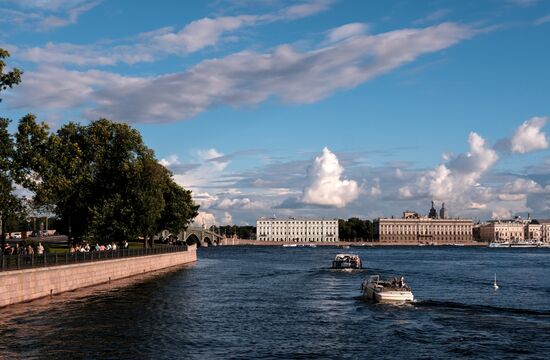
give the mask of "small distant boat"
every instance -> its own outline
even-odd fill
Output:
[[[297,247],[297,244],[283,244],[282,247]]]
[[[493,286],[495,290],[499,289],[499,287],[497,283],[496,277],[496,273],[495,272],[494,278],[494,282]]]
[[[380,280],[379,275],[373,275],[362,283],[363,298],[377,302],[407,302],[414,301],[414,296],[409,285],[405,283],[404,278],[400,277],[399,279],[395,278],[391,280]]]
[[[362,264],[361,260],[359,256],[355,254],[337,254],[332,264],[332,269],[362,269]]]

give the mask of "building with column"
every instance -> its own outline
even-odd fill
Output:
[[[284,219],[261,217],[256,222],[256,239],[263,241],[277,241],[300,242],[335,242],[339,240],[338,229],[338,219],[325,219],[319,218],[315,219],[301,218],[297,218],[291,217]]]
[[[550,238],[548,238],[550,230],[550,220],[533,220],[529,217],[525,220],[518,217],[514,219],[500,220],[490,220],[485,223],[480,225],[480,240],[490,242],[512,242],[519,241],[542,242],[550,242]]]
[[[432,206],[429,212],[428,216],[422,216],[415,212],[409,211],[405,211],[402,218],[378,218],[373,221],[374,229],[374,241],[383,242],[422,244],[449,244],[469,242],[472,241],[472,235],[473,221],[470,219],[456,219],[448,218],[447,208],[443,205],[440,214],[443,218],[438,218],[433,201]]]
[[[525,225],[524,223],[512,220],[491,220],[480,226],[480,240],[488,242],[498,242],[521,241],[525,240]]]

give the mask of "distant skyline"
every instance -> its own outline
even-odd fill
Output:
[[[547,131],[550,112],[550,0],[513,0],[464,2],[450,1],[238,0],[136,2],[99,0],[0,0],[0,46],[13,54],[8,63],[24,70],[23,83],[3,95],[0,114],[15,121],[30,111],[55,129],[68,121],[86,122],[103,117],[130,124],[139,130],[162,164],[171,170],[177,183],[193,191],[195,201],[201,205],[200,224],[253,224],[260,216],[361,217],[398,216],[407,209],[427,214],[432,198],[438,207],[445,201],[450,215],[477,219],[504,218],[531,213],[533,217],[550,218],[550,155]]]

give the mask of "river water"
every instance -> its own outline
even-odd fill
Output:
[[[550,249],[501,249],[446,247],[353,248],[345,251],[360,254],[366,269],[353,272],[341,272],[328,269],[336,253],[343,251],[335,248],[220,247],[199,250],[199,260],[196,264],[176,270],[126,280],[0,309],[0,358],[19,359],[111,359],[339,359],[396,358],[419,359],[450,358],[495,359],[549,359],[550,353]],[[361,281],[373,273],[387,276],[404,275],[418,300],[413,304],[400,306],[373,304],[359,299]],[[500,288],[496,292],[491,285],[496,272]]]

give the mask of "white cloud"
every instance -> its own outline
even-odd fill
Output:
[[[311,204],[332,206],[340,208],[344,207],[349,203],[357,198],[359,194],[359,188],[356,182],[352,180],[344,180],[341,178],[344,170],[337,158],[329,149],[325,147],[321,156],[315,158],[313,165],[310,169],[309,174],[309,178],[310,184],[304,189],[304,193],[302,199],[303,203]]]
[[[486,204],[475,202],[471,202],[468,207],[470,209],[478,210],[482,209],[484,209],[488,206]]]
[[[201,208],[206,209],[207,209],[218,200],[218,196],[212,195],[207,192],[195,192],[191,195],[193,195],[193,199]]]
[[[511,151],[515,153],[524,154],[533,151],[546,149],[549,146],[547,137],[545,133],[540,130],[546,125],[547,117],[534,117],[526,121],[516,129],[516,131],[510,141]]]
[[[223,225],[231,225],[233,224],[233,220],[232,215],[228,212],[224,212],[222,222]]]
[[[395,176],[398,178],[402,178],[404,175],[401,169],[400,168],[396,168],[395,171]]]
[[[13,1],[7,0],[6,3],[12,3],[16,7],[0,9],[0,18],[4,21],[18,25],[23,25],[34,30],[45,30],[58,27],[62,27],[77,23],[78,19],[83,13],[87,12],[97,6],[102,0],[88,1],[90,0],[51,0],[53,1],[39,0]]]
[[[290,19],[297,19],[313,15],[328,9],[333,1],[331,0],[317,0],[315,1],[311,1],[291,6],[281,11],[279,16]]]
[[[216,224],[216,219],[214,215],[214,214],[206,212],[200,211],[199,212],[197,216],[193,221],[194,225],[199,226],[204,226],[207,228],[211,226]]]
[[[158,162],[162,165],[166,167],[172,166],[175,165],[180,165],[180,163],[177,155],[173,154],[171,156],[170,154],[167,158],[163,158]]]
[[[542,25],[547,23],[550,22],[550,14],[549,14],[535,20],[534,24],[537,25]]]
[[[255,202],[248,198],[233,199],[225,198],[216,206],[220,209],[230,209],[234,208],[247,209],[258,209],[263,207],[263,204],[256,202]]]
[[[139,34],[131,39],[113,40],[108,45],[102,44],[78,45],[67,43],[49,43],[42,47],[34,47],[21,51],[21,56],[27,60],[43,64],[72,64],[80,66],[89,65],[112,65],[122,62],[128,64],[133,64],[141,62],[152,62],[157,59],[172,55],[184,56],[219,44],[228,38],[234,40],[234,35],[229,35],[240,29],[280,21],[293,20],[311,15],[328,9],[330,2],[326,1],[314,1],[288,7],[272,14],[225,16],[212,18],[206,17],[191,22],[177,31],[170,27],[165,27]],[[68,9],[67,17],[49,16],[42,20],[42,27],[54,27],[65,26],[76,22],[80,14],[96,6],[98,1],[85,3],[84,1],[66,1],[65,3],[74,3],[75,7]],[[44,4],[36,2],[35,7],[57,9],[62,6]],[[12,17],[15,15],[6,13],[3,17],[0,9],[0,19]],[[29,14],[21,13],[22,21],[29,19]]]
[[[442,164],[421,178],[420,183],[427,184],[429,193],[435,200],[445,201],[459,196],[471,188],[477,186],[480,178],[498,159],[497,152],[486,146],[484,138],[473,132],[469,136],[469,152],[450,158],[447,164]]]
[[[408,186],[404,186],[400,188],[399,189],[399,196],[404,199],[410,198],[414,196],[413,195],[410,187]]]
[[[518,194],[533,193],[537,193],[543,191],[542,187],[536,182],[529,179],[519,178],[507,183],[503,187],[503,192],[510,194]]]
[[[498,219],[496,220],[504,219],[508,219],[512,217],[512,215],[511,211],[507,209],[502,207],[498,207],[495,211],[492,212],[492,219]]]
[[[327,33],[327,37],[330,42],[335,42],[343,40],[352,37],[352,36],[364,34],[367,30],[367,25],[362,23],[351,23],[332,29]]]
[[[13,91],[18,97],[16,104],[22,107],[46,108],[59,107],[63,104],[68,108],[81,107],[88,118],[106,117],[117,121],[152,123],[177,121],[190,118],[208,109],[222,105],[238,106],[258,104],[274,96],[286,102],[299,103],[311,103],[321,100],[336,91],[355,87],[373,78],[414,60],[420,55],[444,49],[473,35],[473,30],[467,26],[450,23],[442,24],[422,29],[403,29],[380,34],[355,36],[327,46],[304,52],[297,51],[289,45],[281,45],[270,52],[261,54],[249,51],[239,52],[223,58],[203,61],[184,72],[151,77],[133,78],[97,71],[80,72],[51,67],[43,67],[35,71],[26,72],[25,82]]]
[[[197,153],[201,159],[202,158],[204,160],[209,160],[217,158],[224,156],[224,154],[220,152],[213,148],[209,148],[211,149],[202,150],[198,150]]]
[[[381,179],[378,178],[374,179],[374,183],[370,191],[370,195],[376,197],[376,196],[380,196],[382,193],[380,186],[380,180]]]
[[[223,153],[219,152],[215,148],[211,148],[206,150],[198,150],[198,154],[201,159],[211,162],[209,163],[218,170],[220,171],[224,169],[231,162],[225,158]]]

